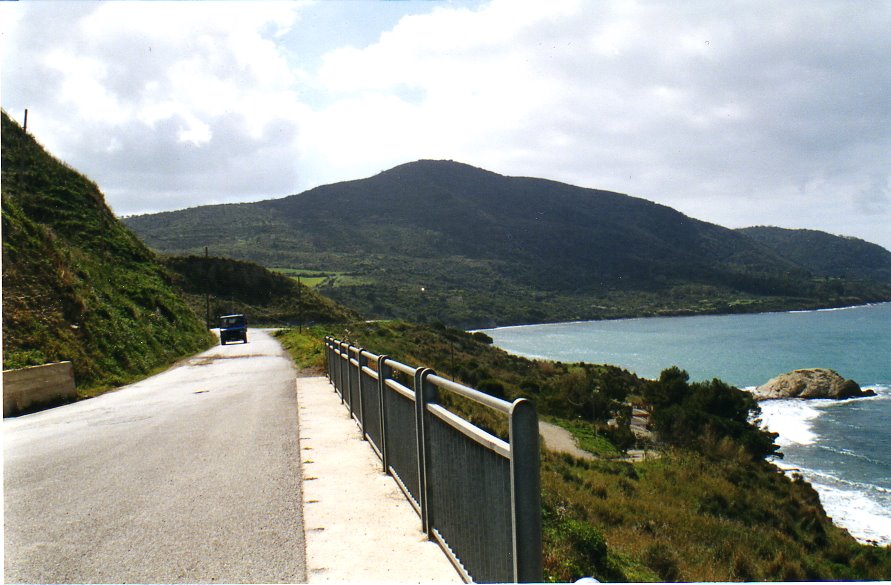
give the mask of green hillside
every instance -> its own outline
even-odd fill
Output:
[[[828,277],[870,280],[891,284],[891,252],[880,246],[857,238],[838,236],[819,231],[802,229],[788,229],[760,226],[740,229],[739,232],[769,247],[781,256],[805,268],[816,275]]]
[[[672,209],[642,199],[540,179],[503,176],[453,161],[419,161],[394,168],[370,178],[328,185],[286,198],[253,203],[209,206],[130,218],[124,221],[152,247],[163,252],[199,254],[207,245],[214,254],[255,261],[265,266],[338,273],[351,277],[323,285],[324,293],[372,318],[434,319],[466,327],[632,315],[747,311],[846,304],[891,298],[891,286],[851,286],[846,282],[812,278],[808,270],[743,234],[688,217]]]
[[[172,284],[173,275],[160,264],[155,255],[113,216],[96,184],[52,156],[3,112],[2,125],[3,369],[71,359],[80,395],[124,383],[209,346],[212,337]]]
[[[254,263],[225,258],[196,256],[175,256],[164,258],[163,263],[177,275],[176,281],[197,314],[209,315],[214,326],[216,316],[237,313],[246,314],[251,326],[265,325],[274,326],[342,322],[347,322],[359,319],[358,314],[326,298],[313,289],[299,284],[293,279],[271,271]]]

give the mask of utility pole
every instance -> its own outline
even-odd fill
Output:
[[[298,303],[298,322],[299,332],[302,333],[303,315],[302,305],[301,282],[299,273],[297,277],[298,287],[297,295]]]
[[[28,112],[28,111],[27,107],[24,111],[24,119],[23,130],[26,134],[27,132]]]

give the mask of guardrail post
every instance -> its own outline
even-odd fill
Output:
[[[347,370],[350,378],[347,390],[349,393],[349,399],[350,413],[353,418],[356,418],[357,405],[354,404],[355,398],[352,391],[352,380],[355,374],[352,364],[352,358],[354,347],[350,344],[347,350]]]
[[[334,358],[333,351],[334,351],[333,340],[329,338],[327,342],[327,358],[328,356],[327,368],[329,380],[333,382],[334,378],[334,366],[336,363],[333,358]]]
[[[352,380],[357,374],[357,370],[353,366],[352,362],[353,352],[357,349],[356,346],[350,345],[349,349],[347,365],[350,370],[351,381],[350,392],[351,414],[357,419],[358,414],[359,405],[352,391]],[[356,385],[358,388],[358,379]],[[358,362],[358,356],[357,358],[357,364]]]
[[[332,382],[336,392],[339,384],[339,369],[340,365],[339,360],[339,349],[338,351],[339,341],[332,339],[331,346],[331,355],[332,359],[330,367],[332,374]]]
[[[533,403],[525,399],[518,399],[512,404],[510,416],[511,472],[511,492],[513,519],[513,551],[514,577],[516,582],[541,582],[543,576],[541,540],[540,459],[539,430],[537,416]]]
[[[330,382],[334,383],[334,372],[333,368],[336,363],[333,358],[333,339],[330,337],[326,337],[326,356],[327,360],[326,367],[326,371]]]
[[[366,427],[364,401],[363,392],[363,366],[367,366],[368,360],[363,349],[357,347],[357,361],[358,381],[357,385],[358,391],[360,424],[362,440],[367,440],[366,433]]]
[[[387,436],[387,400],[386,402],[387,388],[386,381],[392,377],[392,369],[387,364],[388,356],[382,354],[378,359],[377,365],[379,389],[380,415],[381,437],[381,453],[383,472],[388,474],[389,464],[388,459]]]
[[[340,340],[332,340],[332,356],[333,360],[332,369],[332,373],[334,377],[334,385],[336,391],[339,384],[340,374],[339,368],[340,368],[339,350]]]
[[[421,522],[422,530],[430,537],[433,531],[430,521],[430,514],[427,479],[427,440],[424,422],[427,403],[425,401],[424,383],[427,376],[434,371],[427,368],[419,368],[415,373],[414,387],[415,393],[415,424],[418,434],[418,495],[421,507]],[[433,392],[437,391],[434,387]]]
[[[324,336],[325,352],[325,373],[326,379],[327,377],[330,382],[329,368],[328,364],[330,363],[329,358],[329,345],[328,336]]]
[[[337,370],[335,374],[337,379],[336,390],[341,396],[342,404],[343,402],[343,397],[342,392],[344,376],[343,369],[343,342],[338,342],[336,349],[336,366]]]
[[[418,452],[419,478],[423,531],[428,534],[428,538],[433,539],[433,514],[430,504],[431,484],[428,480],[430,476],[429,469],[429,431],[427,404],[437,402],[437,390],[436,386],[428,382],[427,378],[435,373],[432,369],[424,368],[416,371],[415,387],[418,442]]]
[[[346,341],[341,344],[341,387],[340,392],[342,403],[347,402],[349,407],[349,399],[347,395],[349,386],[349,345]]]

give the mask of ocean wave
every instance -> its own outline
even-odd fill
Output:
[[[815,401],[805,401],[793,399],[765,401],[761,403],[761,425],[768,430],[779,434],[778,443],[780,447],[792,445],[812,445],[819,439],[819,435],[813,430],[813,421],[821,414],[819,406]]]
[[[885,465],[885,463],[870,457],[862,453],[856,452],[850,449],[842,448],[836,448],[825,444],[821,444],[816,447],[819,449],[840,455],[857,459],[876,465]]]
[[[836,524],[846,529],[861,542],[891,545],[891,480],[886,473],[879,473],[883,477],[871,478],[867,482],[848,479],[845,472],[835,469],[828,471],[803,465],[797,461],[774,461],[775,465],[789,472],[799,473],[810,482],[819,494],[825,510]],[[795,453],[798,445],[824,452],[825,464],[830,465],[830,460],[847,461],[841,467],[869,465],[873,469],[885,469],[887,465],[876,453],[865,452],[852,445],[835,445],[829,436],[821,438],[815,430],[817,418],[838,408],[854,409],[851,401],[813,400],[790,399],[762,402],[762,425],[771,431],[779,433],[778,444]],[[864,407],[872,402],[869,412],[881,407],[872,401],[891,401],[891,385],[884,383],[867,386],[876,392],[877,396],[861,399]],[[833,418],[833,425],[827,428],[827,434],[839,425],[846,424]],[[811,462],[814,467],[822,467]]]
[[[781,460],[772,462],[783,471],[798,473],[808,480],[817,492],[825,511],[835,524],[845,529],[860,542],[877,544],[882,546],[891,545],[891,490],[879,486],[846,480],[828,472],[797,467]]]
[[[846,400],[818,399],[786,399],[763,401],[759,404],[761,411],[760,419],[762,428],[779,434],[778,443],[781,447],[793,445],[812,445],[820,439],[819,435],[813,430],[815,420],[824,412],[831,408],[849,404],[850,400],[863,401],[880,401],[891,400],[891,386],[884,384],[874,384],[866,387],[876,391],[876,396]],[[743,390],[753,390],[753,386]]]
[[[835,524],[846,529],[856,538],[862,542],[873,542],[883,546],[891,544],[891,510],[888,502],[880,502],[864,493],[858,490],[845,489],[826,485],[817,480],[813,480],[812,484],[819,494],[824,508]]]
[[[877,394],[874,396],[862,398],[859,400],[870,400],[874,401],[881,400],[891,400],[891,387],[883,384],[871,384],[862,386],[863,389],[872,389]]]
[[[814,481],[828,487],[833,487],[830,484],[852,488],[859,493],[864,494],[872,493],[887,496],[891,496],[891,489],[873,484],[860,482],[846,479],[832,473],[821,470],[807,469],[801,469],[801,472],[807,476],[812,477]],[[888,511],[890,517],[891,515],[891,508]]]
[[[827,308],[785,311],[785,313],[793,314],[806,313],[832,312],[839,311],[843,311],[855,309],[860,309],[866,307],[871,307],[879,305],[883,303],[865,303],[867,304]]]

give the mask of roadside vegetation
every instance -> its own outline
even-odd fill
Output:
[[[49,154],[3,112],[2,121],[3,366],[8,369],[65,360],[72,360],[79,397],[84,397],[138,379],[212,344],[212,337],[202,322],[183,300],[172,281],[174,277],[142,243],[113,216],[96,184]]]
[[[704,382],[690,381],[685,371],[670,367],[656,380],[645,380],[614,366],[529,360],[496,349],[484,333],[469,333],[438,324],[416,324],[394,321],[329,325],[280,332],[278,336],[300,367],[322,371],[325,364],[323,336],[331,335],[410,364],[431,367],[442,375],[509,400],[522,396],[533,399],[542,418],[570,430],[593,461],[544,450],[542,461],[542,487],[545,576],[548,581],[571,582],[588,575],[603,581],[729,581],[870,580],[891,578],[891,547],[862,545],[828,519],[813,488],[797,475],[787,476],[769,461],[776,450],[775,436],[750,423],[759,408],[749,395],[718,380]],[[499,422],[464,403],[448,404],[484,428],[500,433]],[[645,409],[650,415],[650,438],[637,437],[630,429],[632,408]],[[655,455],[633,463],[622,456],[630,449],[644,449]]]
[[[250,326],[296,326],[348,321],[358,319],[358,314],[321,295],[318,291],[290,277],[250,262],[217,257],[193,256],[170,256],[163,259],[164,264],[175,274],[175,282],[182,290],[185,298],[196,313],[210,319],[210,327],[216,326],[218,316],[228,314],[246,314]]]

